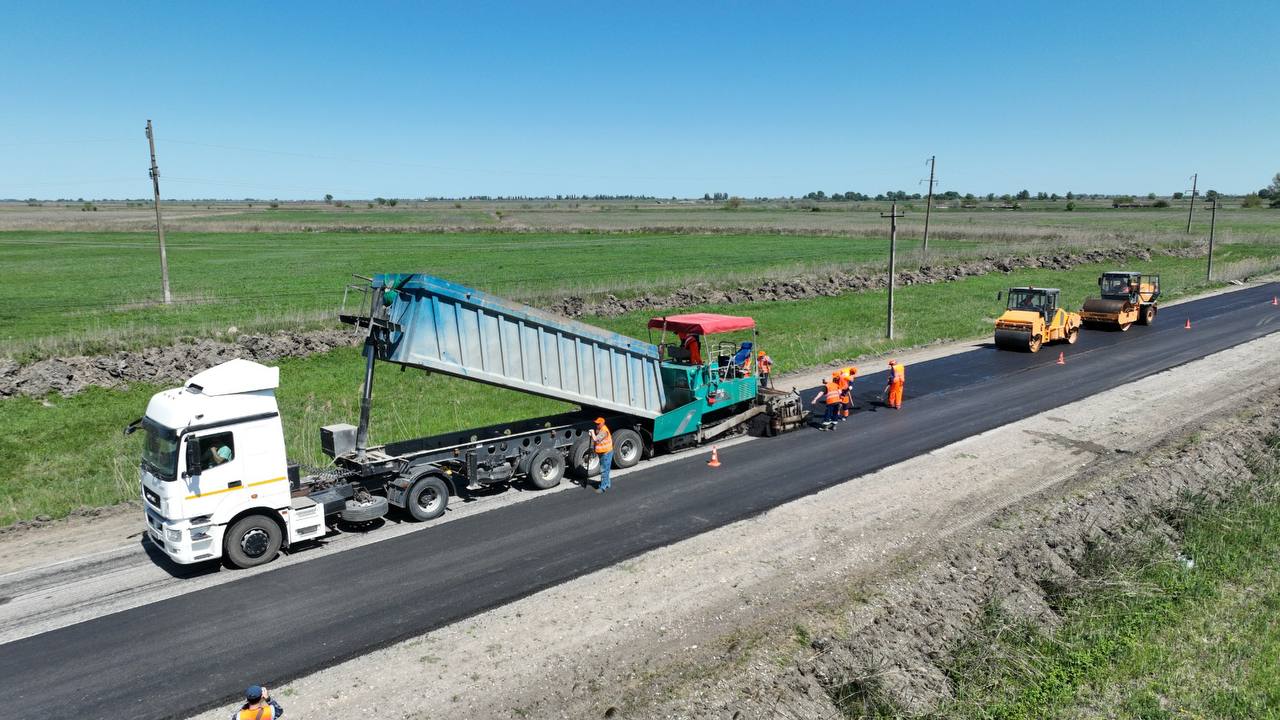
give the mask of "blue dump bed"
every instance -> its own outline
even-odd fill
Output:
[[[373,278],[376,292],[393,289],[387,319],[392,325],[389,342],[378,351],[381,360],[455,376],[588,407],[621,412],[652,419],[663,413],[665,398],[660,376],[660,355],[656,346],[427,275],[383,274]]]

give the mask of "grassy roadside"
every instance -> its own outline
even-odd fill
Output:
[[[136,496],[137,437],[122,438],[119,430],[144,412],[147,399],[161,387],[141,385],[118,391],[94,390],[68,398],[11,398],[0,401],[0,526],[42,515],[60,517],[80,506],[102,506]],[[1094,288],[1101,266],[1082,266],[1069,271],[1036,270],[976,277],[950,283],[902,288],[898,294],[898,337],[892,345],[881,338],[885,292],[863,292],[791,302],[756,303],[749,306],[698,308],[752,314],[762,327],[762,341],[784,372],[898,347],[985,336],[1000,308],[994,294],[1011,285],[1055,285],[1062,288],[1067,306],[1077,306]],[[379,376],[371,434],[375,441],[386,441],[555,412],[564,407],[555,402],[439,376],[383,371]],[[280,401],[290,455],[305,462],[322,464],[317,435],[319,425],[357,418],[361,365],[356,349],[343,349],[320,355],[282,361]],[[1162,274],[1167,299],[1202,289],[1203,261],[1160,257],[1142,267]],[[1224,249],[1223,268],[1234,262],[1257,262],[1261,256],[1273,259],[1268,246],[1234,245]],[[644,314],[592,321],[636,337],[646,337]]]
[[[1268,455],[1255,459],[1256,484],[1240,488],[1219,506],[1194,508],[1171,523],[1181,531],[1180,557],[1173,557],[1164,542],[1097,550],[1090,554],[1083,587],[1058,593],[1055,600],[1066,621],[1052,634],[1008,621],[996,607],[991,609],[972,641],[960,651],[950,673],[955,684],[956,698],[932,717],[998,719],[1111,717],[1124,719],[1189,718],[1280,718],[1280,620],[1280,436],[1270,437]]]

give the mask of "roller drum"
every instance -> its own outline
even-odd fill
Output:
[[[1109,299],[1099,298],[1090,298],[1085,300],[1082,310],[1085,313],[1093,313],[1113,315],[1117,316],[1121,313],[1130,310],[1133,306],[1126,300]]]
[[[995,343],[999,348],[1026,352],[1030,350],[1032,335],[1031,331],[1001,329],[996,329],[994,337]]]

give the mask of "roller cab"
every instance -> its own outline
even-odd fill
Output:
[[[1081,322],[1081,315],[1061,309],[1059,301],[1060,290],[1056,288],[1010,288],[1008,292],[1006,311],[996,320],[994,338],[996,346],[1002,349],[1036,353],[1045,343],[1057,342],[1076,343]]]

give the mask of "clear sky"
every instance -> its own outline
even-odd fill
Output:
[[[1280,168],[1280,80],[1275,72],[1280,10],[1271,3],[1061,2],[1047,3],[483,3],[102,3],[9,3],[0,18],[0,104],[0,197],[150,197],[145,120],[155,121],[165,197],[357,198],[527,194],[800,195],[810,191],[922,191],[926,157],[937,154],[940,188],[968,192],[1172,192],[1189,189],[1191,173],[1200,173],[1201,188],[1243,193],[1263,186]]]

